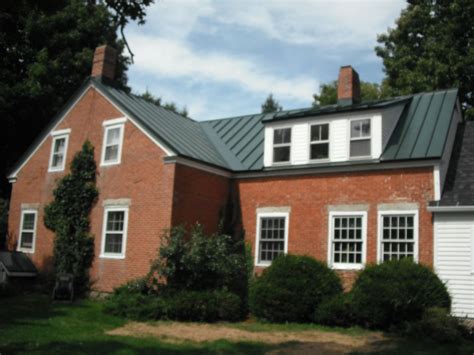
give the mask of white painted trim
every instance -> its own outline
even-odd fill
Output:
[[[102,124],[105,128],[105,126],[117,125],[124,124],[127,120],[127,118],[126,117],[122,117],[120,118],[112,119],[103,121]]]
[[[260,267],[267,267],[271,265],[271,262],[259,262],[260,244],[260,224],[261,218],[270,217],[285,217],[285,232],[284,249],[284,253],[287,254],[288,252],[289,228],[289,212],[257,212],[256,232],[255,239],[255,256],[254,260],[255,266]]]
[[[441,190],[440,171],[440,166],[439,164],[435,164],[433,168],[433,173],[434,193],[434,199],[435,201],[439,201],[441,198]]]
[[[38,210],[34,209],[22,209],[21,212],[20,226],[18,240],[17,251],[21,251],[21,252],[34,254],[35,250],[36,240],[37,229],[38,215]],[[32,243],[32,247],[30,248],[22,248],[21,245],[21,241],[23,228],[24,216],[26,214],[33,214],[35,215],[33,231]]]
[[[121,162],[122,151],[124,138],[125,123],[118,123],[120,124],[108,125],[104,125],[104,129],[102,145],[101,154],[101,160],[100,167],[106,166],[119,165]],[[109,131],[117,128],[120,129],[119,141],[118,148],[117,159],[112,161],[105,161],[105,157],[107,137]]]
[[[69,128],[69,132],[65,132],[60,134],[56,132],[60,132],[62,131],[53,132],[52,135],[52,139],[50,157],[48,167],[48,172],[59,172],[64,171],[66,164],[68,147],[69,139],[69,134],[71,130]],[[65,138],[65,142],[63,158],[61,166],[57,167],[53,167],[52,165],[53,161],[54,151],[56,141]],[[67,130],[62,130],[65,131]]]
[[[232,173],[228,171],[213,167],[208,165],[204,163],[197,162],[193,160],[188,159],[184,157],[174,156],[169,159],[164,159],[164,164],[179,164],[191,167],[200,170],[217,175],[225,177],[230,178],[232,177]]]
[[[470,206],[428,206],[427,209],[429,212],[438,213],[445,213],[466,212],[474,212],[474,205]]]
[[[165,152],[167,156],[175,156],[178,154],[172,150],[172,149],[168,147],[163,143],[158,140],[149,134],[142,125],[137,122],[136,120],[129,116],[118,106],[103,93],[98,87],[94,86],[94,87],[101,96],[113,106],[133,124],[153,142],[161,149]]]
[[[419,210],[408,210],[398,209],[396,210],[379,210],[377,220],[377,263],[383,263],[382,252],[382,246],[383,224],[383,217],[387,215],[402,216],[414,216],[414,261],[418,263],[419,257]]]
[[[328,247],[327,256],[328,266],[333,269],[340,270],[360,270],[364,268],[366,263],[367,249],[367,211],[357,210],[359,211],[330,211],[328,219]],[[334,229],[334,218],[337,217],[348,217],[346,216],[362,217],[362,263],[334,263],[332,254],[333,250],[333,242],[332,238]]]
[[[29,161],[36,153],[39,149],[49,137],[51,132],[55,131],[56,127],[60,125],[65,118],[89,90],[94,87],[91,82],[84,90],[80,96],[75,100],[71,106],[60,118],[56,124],[52,127],[50,131],[46,133],[40,143],[36,147],[29,155],[20,165],[15,171],[8,176],[8,180],[10,181],[17,178],[17,175],[21,170]]]
[[[69,135],[71,133],[71,129],[67,128],[69,129],[64,129],[53,131],[51,132],[51,136],[65,135]]]
[[[104,206],[103,224],[102,229],[101,248],[101,252],[99,256],[100,258],[117,259],[125,259],[126,255],[126,250],[128,230],[128,222],[129,208],[126,206]],[[124,212],[124,225],[122,243],[122,251],[120,254],[116,253],[105,253],[105,242],[107,222],[108,212],[117,211]]]

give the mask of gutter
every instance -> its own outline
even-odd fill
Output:
[[[474,212],[474,205],[463,205],[461,206],[428,206],[427,209],[430,212],[434,212],[432,213],[439,212],[449,213],[460,212]]]

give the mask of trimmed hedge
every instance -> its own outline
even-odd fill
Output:
[[[328,326],[349,327],[355,323],[355,319],[353,304],[351,294],[339,294],[334,297],[327,299],[321,302],[314,313],[314,319],[315,323]]]
[[[273,322],[308,322],[312,321],[314,310],[321,302],[342,292],[341,282],[335,272],[322,263],[308,256],[281,255],[272,262],[271,266],[252,282],[250,289],[250,310],[258,318]]]
[[[433,307],[450,308],[450,297],[446,287],[433,271],[427,267],[416,263],[409,259],[404,259],[399,261],[391,261],[376,265],[367,266],[359,275],[351,292],[353,303],[358,323],[365,327],[383,329],[400,326],[403,322],[410,322],[419,320],[427,309]]]

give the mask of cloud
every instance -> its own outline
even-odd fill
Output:
[[[135,65],[137,70],[164,77],[179,77],[185,80],[231,84],[237,85],[243,89],[251,92],[267,94],[272,91],[275,95],[302,101],[307,101],[315,91],[319,84],[315,80],[304,77],[287,77],[273,73],[248,60],[231,56],[217,52],[197,52],[183,42],[158,37],[133,35],[130,39],[135,53]]]

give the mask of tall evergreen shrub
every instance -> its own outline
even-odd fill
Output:
[[[55,232],[54,249],[53,253],[54,259],[54,269],[56,274],[70,273],[74,276],[75,289],[78,294],[83,293],[88,290],[90,282],[89,272],[94,256],[94,238],[90,233],[90,212],[98,196],[98,191],[95,186],[96,178],[96,164],[94,160],[94,146],[88,140],[82,145],[82,150],[75,155],[71,164],[71,172],[60,180],[53,192],[54,200],[45,207],[45,215],[44,222],[46,227]]]

